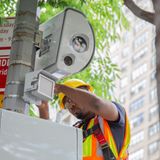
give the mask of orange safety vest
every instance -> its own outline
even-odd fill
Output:
[[[99,122],[102,127],[102,131],[106,140],[116,159],[117,160],[127,160],[128,158],[128,154],[127,149],[129,145],[130,141],[130,127],[128,119],[126,114],[125,121],[125,133],[123,143],[123,145],[119,154],[118,152],[115,141],[114,140],[111,130],[106,120],[100,117],[101,119]],[[83,160],[104,160],[103,155],[97,140],[95,136],[93,134],[89,136],[88,136],[83,143]],[[92,118],[89,122],[87,129],[92,128],[94,125],[94,118]]]

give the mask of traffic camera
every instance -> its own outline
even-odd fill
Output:
[[[36,52],[35,70],[37,70],[41,69],[45,70],[53,75],[58,76],[58,78],[61,78],[66,76],[72,74],[76,73],[82,70],[88,65],[92,58],[94,53],[95,44],[93,31],[91,26],[85,16],[79,11],[74,9],[68,8],[66,10],[51,19],[47,22],[41,25],[40,24],[40,29],[43,33],[43,41],[40,49]]]
[[[79,72],[88,66],[93,56],[95,48],[95,43],[94,34],[91,26],[86,18],[83,13],[77,10],[71,8],[67,8],[61,13],[54,17],[44,24],[40,25],[40,33],[42,33],[42,38],[37,38],[36,41],[37,48],[35,60],[35,71],[26,75],[26,79],[24,93],[24,99],[31,102],[36,104],[38,100],[47,100],[53,98],[53,94],[47,86],[54,86],[55,82],[56,81],[65,77],[72,74]],[[45,89],[46,86],[49,89]]]

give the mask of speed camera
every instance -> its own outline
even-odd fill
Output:
[[[35,61],[35,70],[39,70],[41,69],[45,70],[50,73],[55,75],[58,78],[62,78],[66,76],[71,74],[76,73],[84,69],[90,62],[93,56],[95,47],[95,43],[94,34],[91,26],[88,21],[84,15],[84,14],[77,10],[71,8],[67,8],[61,13],[51,19],[47,22],[41,25],[40,24],[40,29],[43,33],[43,39],[42,44],[39,50],[37,50]]]
[[[35,66],[34,71],[27,74],[25,78],[24,97],[23,97],[25,101],[30,103],[39,104],[41,100],[51,100],[54,95],[54,86],[57,80],[61,79],[69,75],[79,72],[85,68],[90,62],[93,56],[95,47],[95,43],[94,34],[91,26],[85,16],[79,11],[71,8],[67,8],[67,9],[40,26],[39,33],[35,38],[35,43],[37,48],[35,60]]]

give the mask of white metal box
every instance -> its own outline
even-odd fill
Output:
[[[3,160],[82,160],[82,135],[81,130],[71,127],[62,125],[46,120],[35,118],[30,117],[25,115],[1,109],[0,112],[0,159]]]

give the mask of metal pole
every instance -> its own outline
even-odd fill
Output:
[[[16,15],[15,26],[13,33],[13,37],[11,50],[10,57],[10,61],[7,79],[5,94],[4,101],[4,109],[12,110],[20,113],[24,113],[25,109],[25,103],[23,99],[24,83],[25,78],[25,74],[33,70],[33,66],[34,66],[33,62],[34,54],[33,49],[34,51],[34,41],[36,26],[36,16],[37,4],[38,0],[19,0],[18,2]]]

